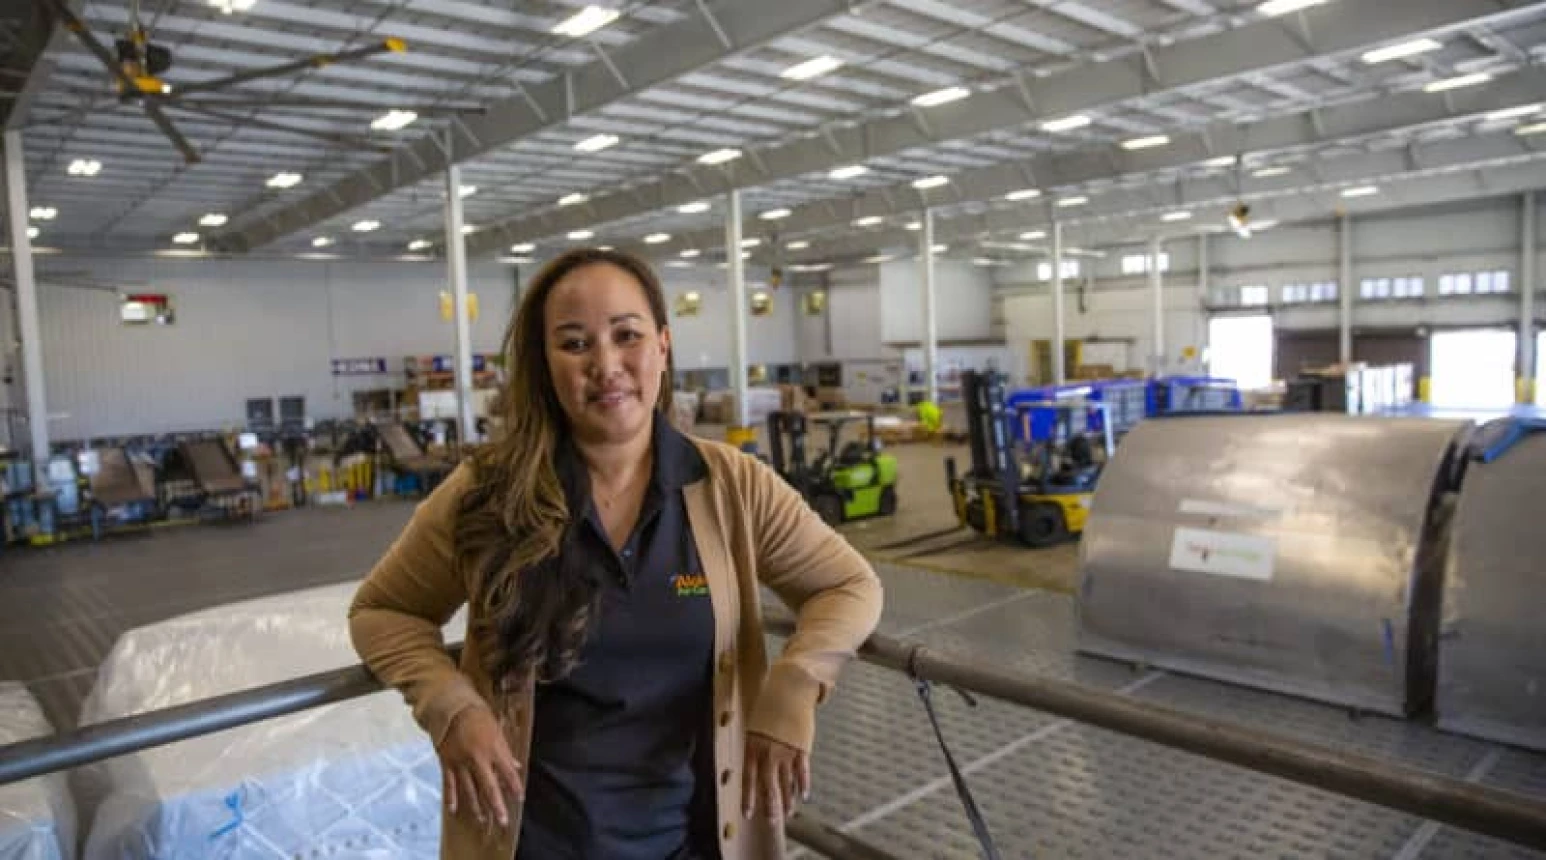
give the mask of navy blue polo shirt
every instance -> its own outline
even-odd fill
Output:
[[[562,564],[580,564],[601,582],[602,603],[575,668],[566,678],[537,686],[518,860],[577,858],[603,860],[718,860],[712,748],[712,677],[715,618],[689,523],[682,488],[707,476],[707,467],[696,447],[657,413],[653,428],[654,465],[637,524],[622,549],[613,548],[590,500],[583,466],[572,446],[562,445],[555,464],[571,494],[571,510],[582,511]]]

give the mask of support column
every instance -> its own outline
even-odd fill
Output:
[[[726,220],[726,254],[732,317],[732,352],[730,376],[735,411],[732,428],[749,428],[749,415],[747,399],[748,387],[747,325],[748,309],[742,253],[742,202],[740,189],[734,189],[729,192]]]
[[[937,373],[938,355],[938,343],[934,243],[934,218],[932,209],[925,209],[922,218],[921,251],[923,310],[921,343],[925,378],[925,401],[937,405],[939,401]]]
[[[458,439],[464,444],[474,441],[476,431],[471,386],[473,367],[471,353],[465,246],[463,231],[463,210],[460,189],[460,167],[452,163],[446,170],[446,242],[449,284],[452,293],[455,340],[454,367],[454,382],[457,399]]]
[[[1165,339],[1163,280],[1160,263],[1160,256],[1162,252],[1162,239],[1156,236],[1151,238],[1149,252],[1149,272],[1152,297],[1153,334],[1152,355],[1151,363],[1153,375],[1157,377],[1162,376],[1166,373],[1166,361],[1167,353]]]
[[[1535,375],[1537,358],[1536,351],[1535,303],[1535,271],[1538,252],[1537,248],[1536,195],[1534,191],[1528,191],[1522,197],[1522,236],[1521,241],[1522,257],[1520,271],[1519,371],[1518,402],[1522,404],[1534,404],[1537,382]]]
[[[1209,319],[1206,311],[1211,297],[1211,245],[1208,233],[1200,233],[1198,237],[1198,305],[1201,328],[1198,340],[1199,348],[1196,359],[1201,369],[1202,375],[1207,375],[1208,363],[1206,359],[1211,348]]]
[[[45,487],[46,469],[50,448],[37,289],[28,229],[29,217],[22,132],[18,129],[4,132],[5,181],[7,196],[7,220],[10,232],[9,242],[17,294],[17,310],[21,335],[23,376],[26,393],[30,448],[35,487]]]
[[[1066,319],[1063,277],[1064,241],[1062,222],[1054,222],[1053,229],[1052,290],[1053,300],[1054,333],[1050,351],[1051,355],[1054,385],[1061,386],[1067,383],[1066,353]]]
[[[1353,223],[1350,215],[1343,214],[1340,219],[1340,257],[1338,294],[1339,298],[1339,362],[1345,366],[1353,361],[1352,323],[1355,286],[1353,282],[1353,257],[1352,253],[1353,241]]]

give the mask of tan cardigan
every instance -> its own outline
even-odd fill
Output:
[[[825,525],[787,484],[764,464],[726,445],[693,439],[707,463],[707,477],[683,489],[690,524],[709,587],[715,622],[714,745],[719,832],[724,860],[774,860],[784,854],[783,832],[760,813],[750,822],[741,815],[741,775],[746,732],[757,732],[808,752],[814,736],[816,706],[825,699],[844,665],[878,624],[883,592],[872,567],[839,535]],[[457,714],[470,707],[492,707],[517,760],[524,764],[529,752],[533,686],[496,700],[476,643],[469,641],[457,666],[447,654],[440,629],[468,599],[473,583],[454,561],[453,528],[458,501],[472,481],[469,466],[462,465],[419,507],[408,526],[362,585],[350,610],[350,630],[357,652],[377,676],[403,693],[418,721],[438,747]],[[441,857],[450,860],[512,860],[520,826],[519,809],[513,810],[510,828],[483,830],[463,803],[456,816],[443,815]],[[770,668],[761,623],[759,583],[769,586],[797,615],[797,630]],[[471,601],[474,623],[479,602]]]

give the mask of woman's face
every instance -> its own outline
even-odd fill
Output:
[[[657,327],[643,287],[627,270],[605,263],[584,266],[566,275],[549,294],[544,309],[545,349],[554,389],[577,439],[597,443],[628,441],[649,430],[668,361],[670,338],[666,327]]]

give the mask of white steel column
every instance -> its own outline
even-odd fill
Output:
[[[932,209],[925,209],[922,218],[921,252],[923,307],[922,334],[920,339],[922,350],[925,381],[925,402],[938,404],[939,400],[937,373],[938,351],[937,307],[936,293],[934,245],[934,218]]]
[[[1536,377],[1536,365],[1535,294],[1535,271],[1538,252],[1537,248],[1536,195],[1534,191],[1528,191],[1522,197],[1522,231],[1521,246],[1522,252],[1520,286],[1519,360],[1520,364],[1518,375],[1521,381],[1517,401],[1527,404],[1535,402]]]
[[[1063,286],[1063,263],[1064,255],[1063,224],[1055,221],[1053,228],[1052,288],[1053,300],[1054,334],[1050,352],[1051,356],[1054,384],[1060,386],[1067,383],[1066,352],[1066,329],[1064,291]]]
[[[17,307],[22,344],[22,360],[35,487],[45,487],[46,467],[50,452],[50,445],[40,333],[38,296],[28,230],[29,218],[22,133],[19,129],[4,132],[5,180],[8,206],[7,219],[10,230],[10,245],[17,295]]]
[[[1156,377],[1165,375],[1166,370],[1166,358],[1163,281],[1160,263],[1160,256],[1162,252],[1162,239],[1155,235],[1150,242],[1148,263],[1152,296],[1153,335],[1152,364],[1153,373]]]
[[[1352,323],[1354,290],[1353,277],[1352,231],[1353,227],[1351,216],[1343,213],[1340,220],[1340,239],[1339,316],[1339,359],[1341,364],[1346,365],[1353,361]]]
[[[734,189],[729,192],[726,220],[726,253],[733,322],[732,329],[732,359],[730,375],[735,413],[732,427],[743,428],[749,427],[748,394],[748,371],[747,326],[748,306],[742,252],[742,202],[740,189]]]
[[[1200,312],[1201,324],[1198,353],[1195,359],[1201,369],[1203,375],[1207,375],[1207,357],[1211,348],[1209,319],[1207,311],[1211,296],[1211,245],[1208,233],[1200,233],[1198,237],[1199,246],[1198,281],[1198,308]]]
[[[453,300],[453,311],[455,338],[454,369],[454,382],[457,399],[458,439],[464,444],[474,441],[476,423],[473,412],[472,389],[473,366],[471,353],[465,245],[463,233],[463,211],[460,189],[460,170],[458,165],[450,164],[446,171],[446,241],[448,274]]]

